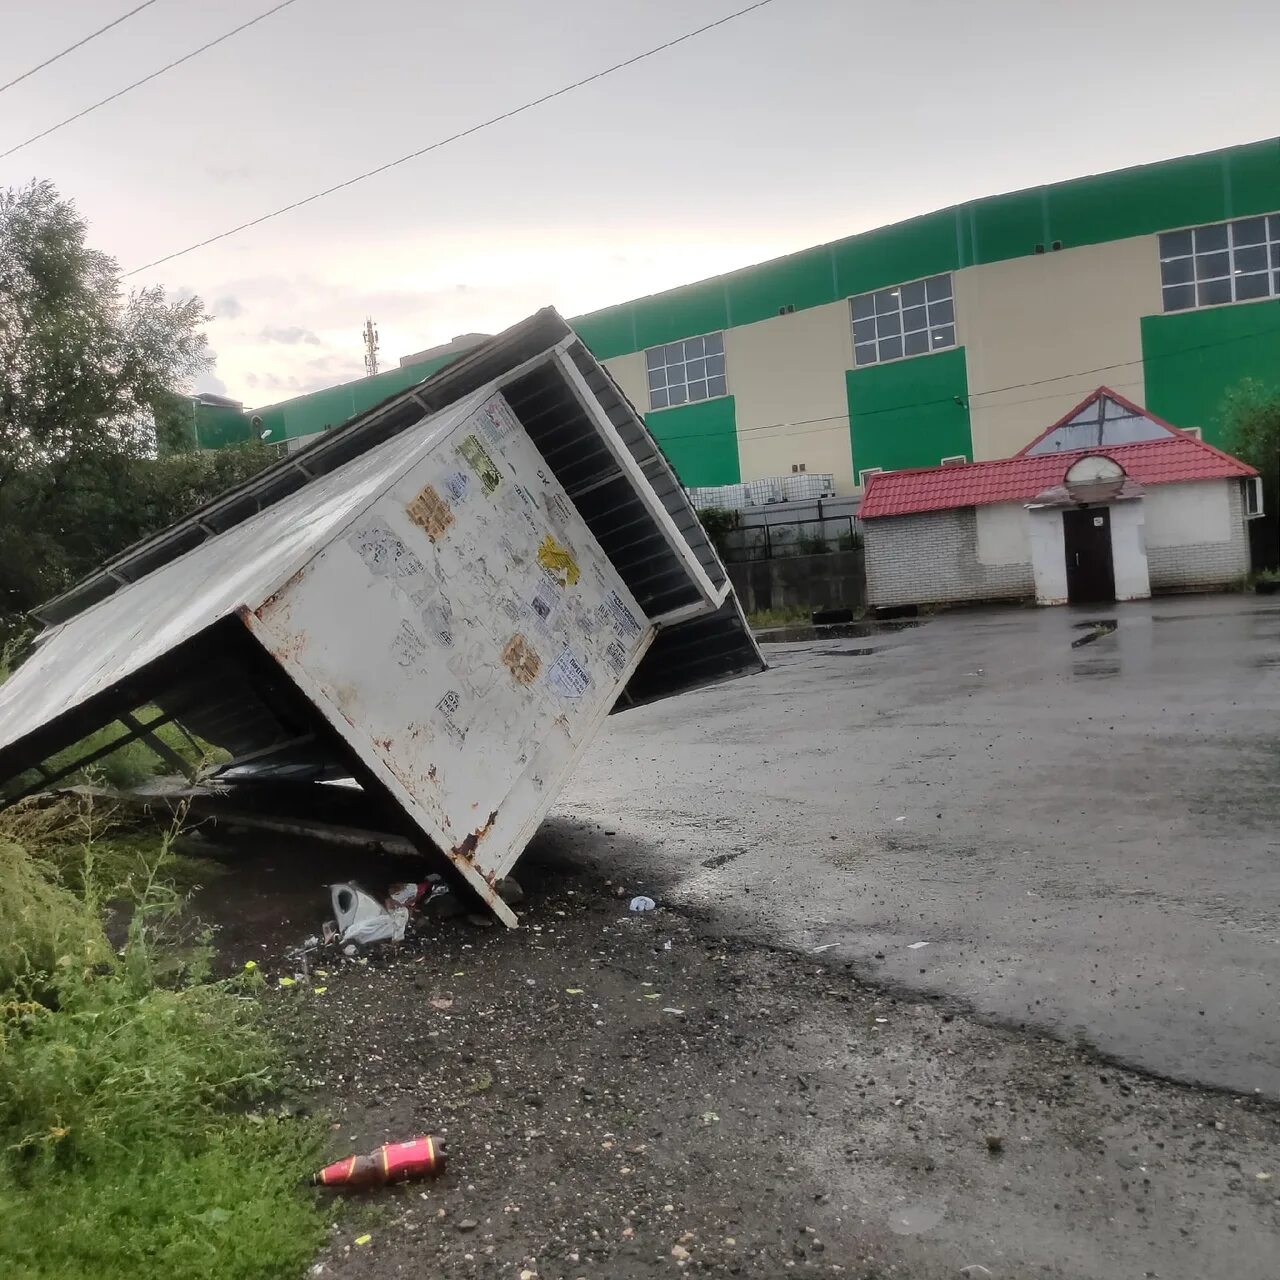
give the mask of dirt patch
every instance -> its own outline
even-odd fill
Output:
[[[653,886],[611,885],[564,864],[533,859],[520,865],[528,896],[520,931],[478,928],[460,919],[439,921],[396,953],[332,969],[321,997],[296,986],[269,996],[270,1017],[299,1059],[312,1105],[335,1116],[334,1156],[430,1131],[449,1144],[449,1173],[437,1182],[381,1190],[335,1207],[332,1245],[317,1262],[319,1276],[627,1277],[694,1271],[730,1275],[952,1276],[975,1263],[996,1277],[1267,1276],[1280,1223],[1275,1153],[1280,1126],[1271,1107],[1144,1079],[1097,1063],[1088,1053],[1033,1036],[978,1026],[940,1006],[899,1001],[860,983],[842,962],[762,949],[718,936],[710,923],[662,908],[634,916],[625,907],[632,892]],[[273,941],[310,930],[293,895],[289,930],[266,929]]]

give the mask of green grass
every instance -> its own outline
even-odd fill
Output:
[[[138,864],[104,852],[88,816],[64,806],[55,810],[20,807],[0,815],[0,1274],[10,1280],[131,1276],[140,1280],[254,1280],[301,1275],[325,1236],[315,1198],[299,1190],[300,1179],[321,1163],[322,1135],[316,1124],[270,1116],[269,1102],[286,1068],[261,1025],[255,979],[209,982],[208,955],[171,884],[169,840]],[[123,897],[134,903],[126,943],[113,951],[100,923],[101,903]]]

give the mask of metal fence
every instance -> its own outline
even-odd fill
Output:
[[[749,525],[726,530],[717,539],[722,557],[730,563],[853,550],[861,547],[862,537],[857,521],[853,516],[841,515],[812,520],[783,521]]]

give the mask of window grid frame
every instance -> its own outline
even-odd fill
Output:
[[[1271,300],[1280,297],[1280,210],[1217,222],[1170,229],[1159,233],[1157,246],[1161,280],[1161,298],[1162,314],[1173,314],[1212,307]],[[1260,249],[1264,262],[1260,269],[1244,270],[1237,266],[1237,252]],[[1226,257],[1225,272],[1201,277],[1199,259],[1219,255]],[[1225,229],[1225,248],[1200,248],[1197,243],[1201,233],[1211,232],[1219,228]],[[1239,282],[1259,278],[1265,280],[1267,291],[1240,297]],[[1262,240],[1239,244],[1237,237],[1249,233],[1238,230],[1246,224],[1262,223]],[[1166,252],[1166,238],[1183,235],[1189,236],[1190,247],[1188,252]],[[1173,263],[1189,263],[1188,279],[1166,280],[1166,266]],[[1210,287],[1227,285],[1227,296],[1201,300],[1201,286],[1210,286],[1209,292],[1221,292]],[[1190,301],[1170,304],[1170,292],[1190,289]]]
[[[958,345],[953,272],[947,271],[850,296],[848,300],[855,369],[906,359],[915,358],[954,348]],[[906,338],[924,334],[927,344],[923,350],[906,351]],[[925,312],[923,326],[907,328],[906,313],[921,310]],[[929,297],[929,287],[934,281],[946,281],[946,295],[935,298]],[[916,285],[921,286],[922,300],[907,304],[905,300],[906,292]],[[873,325],[873,336],[859,339],[859,325]],[[949,311],[949,318],[935,320],[933,308],[945,308]],[[859,303],[865,304],[869,314],[858,316]],[[886,308],[881,304],[891,295],[896,302]],[[887,321],[885,334],[879,332],[881,319]],[[936,336],[939,332],[944,335],[940,341]]]
[[[723,398],[729,395],[723,329],[705,333],[648,348],[644,352],[649,411],[660,411]],[[680,399],[673,398],[672,392],[680,392]],[[714,344],[715,350],[707,350],[708,343]],[[711,365],[715,365],[718,371],[712,372]],[[695,390],[701,390],[702,394],[694,394]]]

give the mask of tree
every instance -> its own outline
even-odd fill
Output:
[[[1280,393],[1256,380],[1246,379],[1228,393],[1224,403],[1222,418],[1227,449],[1242,460],[1255,467],[1262,478],[1264,519],[1256,522],[1252,540],[1255,564],[1277,565],[1277,533],[1280,527]]]
[[[0,628],[128,544],[171,522],[269,461],[269,450],[248,448],[228,451],[225,457],[183,456],[156,458],[156,422],[171,422],[182,391],[212,362],[202,327],[208,318],[198,297],[170,303],[158,285],[125,293],[116,261],[88,245],[86,222],[48,181],[23,187],[0,190]]]

